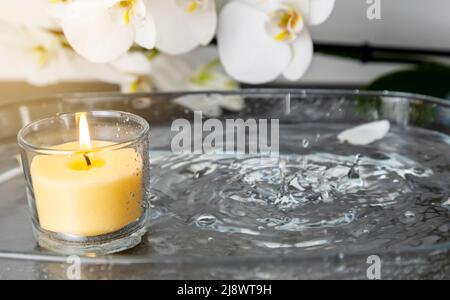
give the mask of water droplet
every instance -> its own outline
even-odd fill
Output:
[[[439,227],[439,231],[444,232],[449,232],[450,230],[450,224],[445,224]]]
[[[355,161],[353,165],[349,171],[348,176],[348,178],[353,179],[359,179],[360,177],[360,166],[361,156],[359,153],[356,157]]]
[[[421,175],[425,173],[425,170],[421,168],[417,168],[417,167],[413,169],[414,173],[417,175]]]
[[[353,179],[358,179],[360,178],[359,167],[359,166],[354,165],[356,166],[354,166],[350,169],[348,174],[348,178]]]
[[[230,212],[235,216],[240,217],[244,217],[246,216],[246,212],[244,210],[240,209],[231,209]]]
[[[407,218],[415,218],[415,213],[411,211],[406,211],[408,212],[405,212],[404,216]]]
[[[415,213],[411,211],[408,211],[404,213],[404,218],[399,221],[402,223],[407,224],[414,223],[415,221],[415,217],[416,217]]]
[[[201,215],[203,216],[199,216],[196,221],[196,225],[200,227],[208,227],[213,225],[217,222],[217,218],[211,215]]]
[[[321,197],[323,201],[323,202],[328,203],[329,203],[333,202],[333,198],[331,196],[329,191],[324,191],[321,193]]]
[[[308,148],[310,145],[310,143],[308,139],[303,139],[302,143],[303,147],[304,148]]]

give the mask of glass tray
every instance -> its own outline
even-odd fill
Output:
[[[450,102],[424,96],[401,93],[325,90],[269,89],[234,92],[174,93],[125,95],[119,94],[81,94],[61,95],[0,106],[0,224],[0,279],[69,279],[75,263],[80,259],[80,279],[362,279],[367,279],[374,261],[374,255],[381,260],[381,277],[387,279],[450,278],[450,219],[445,204],[450,195],[449,165],[445,165],[450,154]],[[443,173],[442,180],[423,187],[434,193],[433,201],[423,203],[411,222],[402,217],[406,209],[401,203],[373,206],[369,212],[376,211],[386,230],[381,238],[375,237],[380,232],[360,231],[368,235],[345,236],[338,239],[339,235],[353,233],[370,223],[364,221],[361,211],[346,217],[343,223],[319,223],[325,235],[332,235],[336,238],[328,241],[328,246],[318,243],[292,243],[293,240],[307,239],[312,226],[294,230],[274,230],[274,225],[260,226],[274,242],[252,247],[254,241],[262,239],[267,235],[233,228],[215,220],[215,225],[208,224],[208,217],[221,215],[208,207],[208,214],[197,212],[180,198],[171,199],[168,207],[158,204],[164,196],[164,180],[155,177],[166,170],[161,165],[151,170],[155,207],[149,219],[150,232],[143,243],[136,248],[120,254],[103,257],[68,257],[51,253],[37,246],[32,235],[23,178],[17,157],[19,151],[16,141],[17,132],[25,123],[58,113],[97,110],[119,110],[135,113],[147,119],[152,129],[151,142],[153,159],[161,161],[158,155],[170,151],[172,121],[181,118],[193,121],[193,110],[203,109],[205,118],[214,117],[220,119],[254,118],[279,119],[281,128],[280,151],[286,158],[292,153],[312,156],[317,149],[340,149],[332,134],[320,136],[321,128],[331,124],[337,130],[376,120],[390,120],[399,141],[389,146],[396,151],[406,151],[400,137],[414,129],[432,130],[439,133],[443,141],[435,158],[442,166],[434,165],[431,171]],[[185,192],[184,196],[202,196],[193,183],[193,190]],[[308,132],[312,135],[299,140],[296,131]],[[187,212],[171,219],[170,210]],[[242,223],[254,221],[241,216]],[[384,150],[384,143],[372,146]],[[194,176],[201,177],[205,173],[197,172]],[[382,239],[396,242],[393,246]],[[419,135],[417,141],[418,148],[422,140]],[[418,196],[411,192],[407,197]],[[416,182],[408,179],[408,185]],[[243,107],[235,106],[242,101]]]

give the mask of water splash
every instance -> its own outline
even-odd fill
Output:
[[[272,253],[278,249],[284,254],[297,249],[328,251],[332,249],[342,252],[349,250],[391,248],[432,243],[425,238],[431,232],[420,229],[428,226],[427,221],[442,215],[442,224],[434,226],[436,233],[429,235],[442,237],[433,241],[450,240],[450,231],[445,228],[448,210],[445,205],[431,214],[427,209],[430,199],[443,199],[437,203],[443,203],[450,193],[448,182],[450,175],[443,166],[450,164],[434,153],[440,153],[449,146],[442,146],[440,140],[421,141],[421,149],[417,147],[415,139],[402,132],[396,135],[394,130],[390,135],[391,140],[372,146],[359,147],[330,141],[331,133],[321,130],[319,143],[310,144],[306,155],[303,143],[292,143],[297,137],[306,134],[294,131],[284,143],[289,146],[288,154],[277,157],[226,153],[214,155],[173,155],[168,152],[150,154],[154,157],[152,174],[159,174],[152,181],[155,210],[164,211],[152,220],[153,224],[169,218],[177,220],[176,226],[171,222],[163,222],[160,227],[154,225],[156,233],[172,238],[177,247],[186,251],[200,247],[208,253],[219,255],[242,255]],[[401,147],[395,146],[396,141],[401,141]],[[437,169],[444,172],[437,175]]]

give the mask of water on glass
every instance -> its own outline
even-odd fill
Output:
[[[450,157],[448,153],[450,137],[428,130],[411,127],[394,127],[384,139],[366,146],[356,146],[340,143],[336,135],[355,124],[307,123],[280,125],[280,157],[229,153],[213,155],[173,155],[168,145],[169,127],[153,127],[151,137],[151,212],[149,218],[149,232],[139,246],[124,253],[105,258],[107,263],[87,265],[82,278],[224,278],[228,279],[319,278],[366,278],[367,257],[374,254],[381,255],[383,262],[383,278],[448,278],[448,253],[432,255],[435,249],[447,249],[450,238]],[[54,264],[38,261],[48,255],[54,260],[53,254],[37,247],[31,229],[23,177],[15,156],[18,152],[14,139],[0,147],[4,156],[0,160],[0,254],[10,258],[14,252],[25,260],[0,259],[0,278],[66,278],[66,264]],[[417,255],[404,249],[425,249]],[[152,264],[127,264],[134,259]],[[178,262],[191,259],[196,263],[183,265]],[[382,255],[383,251],[394,252],[393,256]]]
[[[282,254],[292,255],[370,251],[397,250],[442,244],[450,241],[450,220],[449,216],[450,198],[450,172],[449,137],[424,129],[394,127],[385,139],[366,146],[354,146],[338,142],[336,136],[345,126],[334,124],[282,125],[279,157],[230,153],[211,155],[174,155],[169,151],[152,151],[152,208],[147,246],[156,254],[165,255],[248,256]]]

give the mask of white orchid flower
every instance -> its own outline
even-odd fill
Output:
[[[222,10],[219,18],[218,43],[220,57],[228,74],[239,81],[253,84],[257,84],[272,81],[282,74],[289,80],[297,80],[305,73],[311,62],[313,55],[313,42],[305,25],[318,25],[325,21],[331,13],[336,0],[284,0],[280,1],[268,0],[231,0]]]
[[[143,48],[150,49],[154,47],[156,39],[156,33],[154,21],[152,14],[148,11],[144,0],[53,0],[57,6],[66,5],[65,9],[57,8],[63,14],[60,16],[62,28],[67,39],[75,51],[92,62],[101,63],[111,62],[118,59],[129,50],[134,43],[136,43]]]
[[[119,70],[115,66],[104,64],[95,64],[87,61],[76,54],[70,47],[61,32],[26,28],[19,26],[13,26],[0,23],[0,66],[0,78],[5,78],[11,80],[24,80],[34,85],[40,86],[54,84],[65,81],[101,81],[116,84],[133,81],[135,76]]]
[[[179,56],[174,56],[161,53],[152,62],[152,77],[156,87],[161,91],[193,91],[216,90],[234,90],[238,88],[237,83],[225,73],[221,66],[217,56],[217,50],[212,47],[201,47],[187,54]]]
[[[38,86],[56,83],[61,72],[68,61],[57,38],[47,31],[36,29],[28,29],[1,24],[0,52],[2,58],[6,58],[2,63],[2,68],[1,72],[7,72],[15,74],[30,83]],[[10,72],[14,68],[15,72]]]
[[[217,13],[215,0],[148,0],[148,6],[152,13],[155,19],[156,29],[158,34],[156,40],[156,47],[164,53],[173,55],[184,54],[189,52],[201,45],[206,45],[210,43],[216,33],[217,21]]]
[[[144,51],[140,49],[130,51],[122,56],[117,60],[110,64],[117,70],[124,73],[132,75],[132,80],[125,81],[120,83],[120,88],[123,93],[127,93],[150,92],[153,90],[153,85],[150,79],[150,75],[152,71],[151,61],[154,55],[155,51]]]
[[[225,91],[238,89],[239,85],[231,78],[224,71],[220,64],[217,51],[214,47],[201,47],[183,56],[172,56],[164,54],[158,55],[152,62],[152,81],[156,89],[160,91],[196,91],[219,90]],[[218,96],[207,97],[199,95],[189,95],[174,99],[174,102],[192,111],[201,111],[208,116],[221,116],[223,109],[240,112],[244,107],[244,102],[242,98],[238,96]]]

